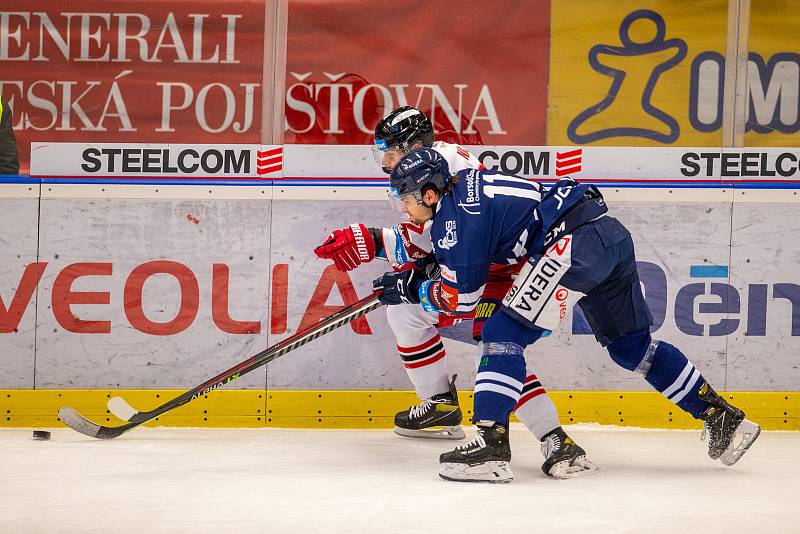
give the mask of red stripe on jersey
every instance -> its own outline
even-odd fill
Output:
[[[429,358],[420,361],[409,363],[404,364],[405,368],[412,369],[417,368],[429,365],[434,363],[444,358],[446,352],[443,348],[441,351],[433,355]]]
[[[405,221],[399,224],[400,228],[405,228],[415,232],[416,233],[422,235],[424,230],[424,223],[417,225],[410,221]]]
[[[397,344],[397,351],[404,354],[408,354],[421,351],[428,348],[441,341],[441,336],[438,334],[431,339],[419,345],[410,347],[402,347]]]

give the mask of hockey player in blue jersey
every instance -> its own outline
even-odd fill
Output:
[[[595,336],[618,365],[641,376],[659,392],[695,418],[705,421],[704,434],[709,434],[709,456],[729,466],[736,462],[757,438],[761,428],[744,418],[744,413],[721,398],[681,351],[665,341],[652,340],[649,328],[653,320],[641,291],[630,232],[618,221],[606,214],[607,208],[597,188],[565,178],[548,189],[525,179],[492,171],[469,169],[451,176],[446,161],[433,150],[423,148],[406,154],[392,172],[390,183],[395,202],[417,222],[432,219],[431,235],[442,276],[436,280],[426,279],[417,271],[388,273],[375,281],[375,289],[383,289],[382,300],[388,304],[418,303],[426,309],[445,313],[464,312],[477,305],[491,264],[526,262],[504,300],[500,313],[493,314],[485,324],[474,394],[474,418],[478,433],[473,441],[440,456],[440,476],[448,480],[506,482],[512,479],[508,430],[509,415],[518,399],[525,376],[524,349],[557,327],[573,305],[580,306]],[[548,444],[556,450],[575,446],[567,437]],[[582,457],[571,457],[566,464],[580,464]]]
[[[466,436],[460,425],[462,417],[454,380],[448,376],[448,357],[438,330],[460,321],[471,321],[473,339],[479,340],[483,323],[498,308],[523,264],[492,264],[478,305],[468,313],[449,314],[426,310],[415,303],[387,307],[386,316],[397,342],[397,349],[408,376],[422,402],[395,414],[395,432],[401,436],[452,439],[462,439]],[[333,260],[337,270],[349,271],[378,257],[388,260],[395,270],[418,268],[432,256],[433,247],[430,237],[431,220],[419,223],[412,217],[391,228],[371,228],[358,224],[335,230],[314,251],[320,258]],[[597,467],[582,448],[567,441],[567,436],[560,424],[556,408],[536,373],[529,367],[514,414],[535,436],[545,457],[542,469],[547,475],[560,478],[581,476],[593,472]],[[465,148],[460,145],[436,141],[433,124],[421,110],[403,106],[391,112],[376,125],[374,155],[383,170],[389,175],[404,154],[416,148],[429,147],[443,157],[452,173],[469,169],[484,169],[480,161]],[[581,456],[580,466],[567,464]],[[554,443],[568,443],[560,448],[554,447]]]

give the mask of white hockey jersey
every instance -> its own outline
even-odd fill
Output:
[[[401,223],[390,228],[382,228],[382,234],[385,254],[388,262],[397,266],[425,258],[433,249],[430,234],[432,219],[420,226],[408,221]],[[451,175],[466,169],[484,169],[478,158],[461,145],[437,141],[431,146],[447,161]]]

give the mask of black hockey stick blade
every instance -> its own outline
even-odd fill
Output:
[[[60,409],[58,413],[60,420],[76,431],[87,436],[100,439],[112,439],[139,425],[132,423],[116,427],[108,427],[99,425],[87,419],[81,415],[71,407],[65,406]]]
[[[315,326],[299,332],[264,350],[209,380],[150,411],[137,411],[119,396],[114,403],[109,402],[109,408],[114,407],[113,413],[119,412],[121,419],[128,420],[127,424],[114,427],[99,425],[89,420],[70,407],[63,407],[59,412],[60,420],[81,434],[100,439],[112,439],[169,411],[203,396],[297,348],[350,322],[383,305],[379,299],[380,293],[376,292],[365,298],[344,308],[322,320]]]

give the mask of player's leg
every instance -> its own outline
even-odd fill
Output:
[[[578,300],[582,294],[571,292],[558,284],[568,266],[562,269],[552,269],[558,261],[545,255],[533,257],[525,265],[503,301],[501,310],[487,319],[482,331],[483,344],[476,379],[474,401],[474,417],[478,430],[475,440],[440,457],[440,476],[452,480],[502,482],[512,479],[510,467],[510,449],[507,430],[509,414],[519,403],[526,379],[526,369],[523,354],[525,347],[540,339],[548,329],[552,331],[565,316],[568,306]],[[574,476],[595,470],[597,466],[586,459],[585,452],[566,435],[558,424],[556,416],[556,428],[544,436],[542,449],[546,459],[543,469],[549,475],[563,477]],[[527,293],[534,286],[538,288],[539,294]],[[543,284],[553,289],[548,292],[541,291]],[[559,254],[563,256],[567,249],[559,249]]]
[[[630,333],[611,342],[607,348],[613,360],[620,366],[641,376],[655,389],[680,408],[696,418],[704,421],[703,436],[708,435],[709,439],[708,455],[713,459],[719,459],[726,465],[732,465],[745,453],[759,435],[760,429],[758,425],[746,419],[743,411],[731,405],[715,392],[700,372],[680,350],[667,342],[652,339],[647,328]]]
[[[477,427],[475,439],[468,443],[440,456],[440,477],[450,480],[474,482],[509,482],[513,477],[510,466],[511,455],[508,431],[509,416],[519,400],[526,374],[525,361],[523,356],[524,348],[542,335],[543,330],[526,328],[516,324],[507,324],[501,314],[495,314],[485,322],[474,391],[474,421]]]
[[[462,439],[465,435],[461,425],[462,416],[455,387],[455,376],[451,381],[448,376],[446,351],[436,326],[438,314],[424,311],[418,304],[387,306],[387,318],[397,340],[397,350],[406,371],[422,403],[395,414],[395,432],[401,435],[411,437],[425,437],[451,439]]]
[[[541,450],[545,458],[542,468],[546,474],[560,478],[567,478],[590,472],[596,469],[596,465],[585,459],[585,451],[576,445],[572,447],[573,442],[562,429],[555,405],[528,363],[527,372],[518,401],[514,408],[515,415],[534,435],[541,444]],[[476,309],[473,324],[473,337],[480,341],[482,337],[482,328],[486,320],[500,309],[502,299],[514,283],[510,274],[518,275],[520,268],[502,270],[498,269],[491,272],[481,302]],[[582,456],[581,461],[575,462]]]
[[[522,386],[521,395],[514,409],[519,420],[541,441],[550,433],[560,425],[556,409],[551,399],[530,366],[527,366],[527,373]],[[502,300],[511,288],[514,282],[524,264],[506,266],[491,266],[485,289],[480,302],[474,311],[473,328],[473,338],[477,341],[482,341],[482,330],[486,320],[497,312],[502,304]]]
[[[514,412],[519,420],[529,429],[540,442],[555,430],[560,427],[560,423],[555,405],[537,376],[528,363],[527,372],[520,397],[514,408]]]
[[[742,411],[728,403],[717,394],[691,362],[678,348],[666,342],[651,339],[649,331],[652,319],[639,283],[632,240],[624,226],[613,218],[607,217],[591,226],[579,228],[575,235],[577,249],[586,254],[587,264],[578,264],[577,275],[602,277],[604,270],[588,264],[605,264],[593,260],[592,256],[600,256],[615,264],[594,288],[577,279],[567,281],[578,285],[587,294],[579,303],[598,341],[606,347],[613,360],[623,368],[641,375],[655,389],[680,408],[696,418],[704,421],[709,437],[709,456],[728,465],[735,463],[751,445],[760,431],[758,425],[746,420]]]

